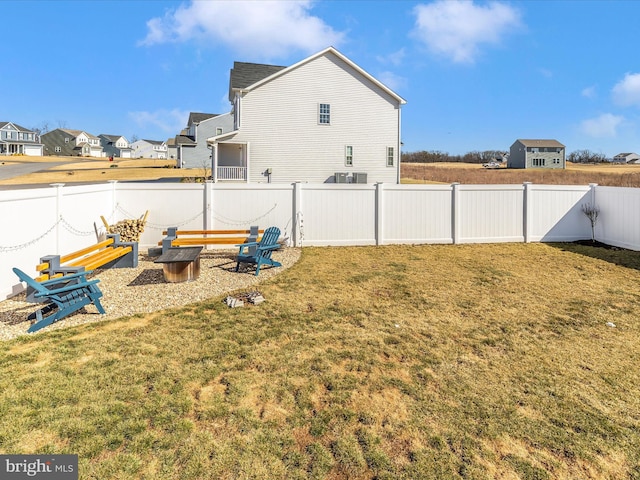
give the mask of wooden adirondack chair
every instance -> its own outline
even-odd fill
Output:
[[[75,312],[85,306],[93,303],[101,315],[106,313],[99,300],[103,294],[97,286],[98,279],[87,281],[86,276],[89,272],[82,272],[41,282],[38,282],[17,268],[13,268],[14,272],[22,282],[24,282],[35,291],[35,300],[44,302],[44,306],[28,316],[28,320],[36,320],[27,331],[31,333],[41,329]]]
[[[237,258],[237,265],[235,271],[238,272],[241,263],[248,263],[257,265],[255,275],[258,276],[261,265],[269,265],[275,267],[281,266],[281,263],[271,259],[272,252],[282,246],[276,242],[280,235],[280,230],[276,227],[268,227],[259,242],[250,242],[238,245],[239,251]],[[244,252],[245,248],[250,249],[255,247],[255,252]]]

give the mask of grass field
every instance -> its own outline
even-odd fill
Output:
[[[0,350],[0,453],[78,453],[81,479],[625,479],[640,478],[640,325],[640,253],[567,244],[504,244],[305,248],[300,262],[259,287],[267,301],[261,305],[229,310],[220,298],[154,314],[54,331],[5,342]]]
[[[594,165],[568,163],[567,168],[563,170],[539,169],[510,169],[504,168],[486,169],[479,164],[455,163],[402,163],[401,168],[402,183],[452,183],[456,182],[464,184],[519,184],[526,181],[539,184],[587,185],[591,183],[607,186],[640,187],[640,165],[598,164]]]
[[[640,165],[621,165],[607,164],[589,165],[569,163],[566,170],[545,170],[485,169],[480,164],[449,163],[415,164],[401,163],[402,183],[450,183],[457,182],[465,184],[514,184],[528,181],[539,184],[553,184],[586,185],[590,183],[611,186],[640,187]],[[192,179],[204,176],[204,169],[174,169],[175,160],[125,159],[117,159],[112,162],[102,159],[66,157],[54,157],[0,156],[0,161],[7,165],[18,162],[54,162],[62,161],[70,163],[34,173],[0,181],[0,185],[36,184],[90,182],[98,182],[112,180],[156,180],[164,178],[181,178]]]

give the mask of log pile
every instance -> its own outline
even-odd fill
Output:
[[[107,233],[120,235],[120,241],[125,242],[138,242],[142,233],[143,233],[148,213],[148,211],[139,219],[128,219],[122,220],[113,225],[109,225],[106,221],[104,217],[101,217],[107,231]]]

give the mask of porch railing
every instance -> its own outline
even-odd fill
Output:
[[[229,180],[242,181],[246,180],[247,171],[247,167],[230,167],[226,166],[222,167],[218,166],[217,169],[217,179],[222,181]]]

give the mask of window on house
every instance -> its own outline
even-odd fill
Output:
[[[216,130],[216,135],[221,135],[223,132],[223,128],[221,127],[217,127]]]
[[[65,143],[69,143],[69,139],[67,136],[65,139]]]
[[[61,148],[60,146],[56,146],[55,148],[55,152],[59,153],[60,151],[61,153]]]
[[[386,164],[386,165],[391,167],[394,166],[394,147],[387,147]]]
[[[330,124],[330,104],[325,104],[321,103],[320,105],[319,103],[319,124]]]
[[[351,146],[346,146],[345,149],[345,165],[348,166],[353,166],[353,147]]]

